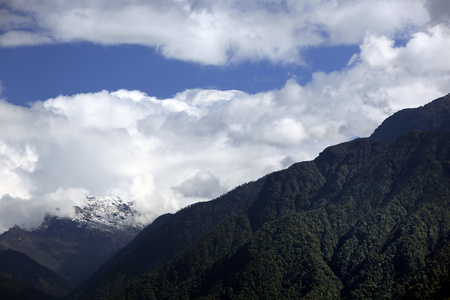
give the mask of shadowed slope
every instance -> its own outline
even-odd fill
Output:
[[[449,94],[441,98],[435,100],[421,107],[417,108],[404,109],[387,118],[374,132],[370,137],[375,140],[391,143],[405,133],[414,129],[426,131],[433,131],[450,132],[450,94]]]
[[[37,263],[23,253],[12,250],[4,250],[0,252],[0,299],[53,299],[53,297],[60,297],[65,295],[71,289],[66,281],[54,272]]]
[[[315,299],[332,298],[412,298],[419,299],[449,296],[450,272],[450,235],[450,133],[429,133],[414,131],[403,136],[384,151],[372,154],[372,147],[364,147],[366,155],[359,155],[362,141],[354,141],[326,150],[341,153],[328,160],[320,156],[316,161],[297,164],[286,170],[269,175],[259,196],[246,213],[224,220],[194,246],[158,270],[141,277],[113,299],[168,298],[178,299],[211,297],[225,299],[275,298],[296,299],[303,297]],[[338,171],[330,172],[333,165]],[[304,207],[295,203],[308,203]]]

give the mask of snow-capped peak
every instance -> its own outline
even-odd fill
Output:
[[[142,215],[134,208],[134,202],[130,201],[124,201],[118,197],[114,197],[110,196],[102,197],[86,196],[85,205],[75,206],[75,215],[70,219],[80,224],[80,226],[95,227],[105,229],[142,229],[144,225],[137,218]]]

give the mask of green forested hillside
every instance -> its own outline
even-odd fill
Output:
[[[327,148],[313,161],[297,163],[287,169],[270,174],[260,180],[242,186],[216,200],[188,207],[169,217],[155,230],[148,228],[125,250],[126,254],[112,262],[101,275],[100,279],[85,283],[89,288],[82,299],[337,299],[450,299],[450,96],[448,95],[420,108],[404,110],[388,118],[371,136]]]
[[[450,296],[450,133],[442,133],[411,131],[389,146],[365,138],[326,149],[315,161],[297,164],[286,170],[269,175],[255,202],[244,213],[224,220],[194,246],[187,250],[160,269],[141,277],[114,297],[114,299],[140,299],[144,298],[167,299],[294,299],[303,298],[316,299],[337,298],[354,299],[369,298],[373,299],[392,298],[435,299]]]

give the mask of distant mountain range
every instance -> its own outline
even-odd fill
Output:
[[[105,202],[95,198],[89,207],[77,208],[77,217],[71,219],[48,216],[39,229],[30,232],[14,227],[0,237],[0,246],[26,253],[29,257],[13,252],[5,254],[17,256],[17,264],[32,265],[37,262],[48,267],[39,271],[53,289],[45,289],[23,274],[12,274],[10,269],[2,267],[2,257],[0,253],[0,293],[16,295],[16,299],[25,299],[31,290],[44,297],[58,297],[68,292],[64,277],[74,284],[93,274],[68,294],[65,299],[360,299],[450,299],[450,94],[419,108],[402,110],[385,120],[369,138],[362,138],[326,148],[314,161],[299,162],[284,170],[272,173],[256,181],[246,183],[214,200],[191,205],[173,214],[162,215],[137,234],[139,227],[133,220],[132,206],[109,200],[117,208],[96,210],[95,206]],[[82,264],[83,259],[89,259],[82,270],[75,267]],[[114,249],[106,254],[105,249],[123,248],[114,255]],[[101,261],[105,262],[96,272],[92,272]]]

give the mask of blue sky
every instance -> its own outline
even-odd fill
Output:
[[[400,109],[423,105],[450,92],[450,2],[446,0],[312,0],[304,1],[268,0],[246,1],[170,0],[166,1],[114,0],[38,0],[3,0],[0,5],[0,183],[0,232],[16,224],[23,226],[38,226],[46,212],[73,215],[73,206],[82,204],[86,195],[103,196],[111,195],[135,202],[148,222],[161,213],[173,212],[191,203],[212,199],[236,186],[297,162],[313,159],[327,146],[370,135],[384,119]]]
[[[304,64],[277,64],[266,61],[244,62],[227,66],[211,66],[165,58],[151,48],[138,45],[123,45],[105,46],[88,43],[70,43],[20,47],[0,48],[0,76],[3,87],[3,97],[12,103],[25,106],[38,100],[44,100],[60,95],[70,95],[83,92],[93,92],[105,89],[112,91],[120,89],[139,90],[162,99],[171,97],[175,94],[186,89],[201,88],[206,89],[211,88],[223,90],[236,89],[250,93],[254,93],[281,88],[289,78],[295,77],[300,84],[309,83],[313,71],[331,72],[339,70],[346,66],[352,55],[359,51],[358,46],[350,45],[303,49]]]

